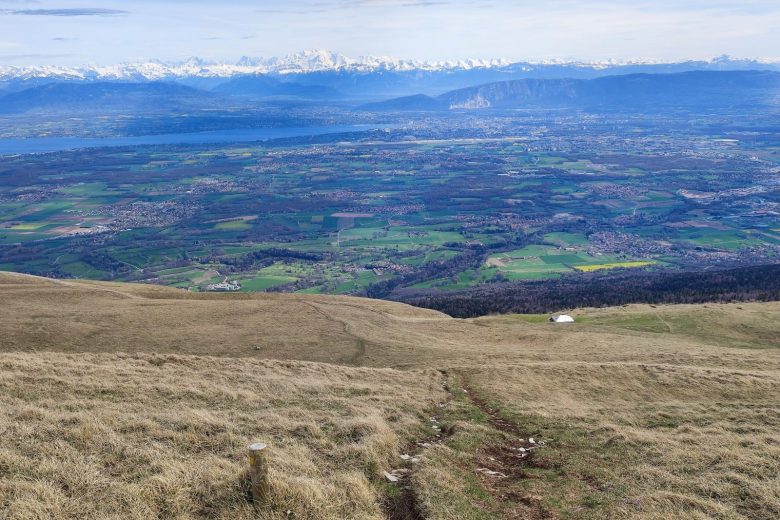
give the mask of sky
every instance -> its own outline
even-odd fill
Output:
[[[242,56],[264,57],[281,56],[306,49],[326,49],[354,57],[369,55],[425,60],[445,60],[475,58],[506,58],[514,61],[556,59],[590,61],[644,59],[672,61],[709,58],[725,54],[737,57],[780,59],[780,0],[419,0],[221,0],[0,0],[0,65],[62,65],[113,64],[148,60],[179,61],[195,55],[209,60],[234,62]]]

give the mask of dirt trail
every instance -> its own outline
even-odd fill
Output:
[[[135,299],[140,300],[145,298],[141,296],[119,290],[113,289],[96,284],[82,283],[82,284],[71,282],[61,279],[51,279],[57,284],[72,288],[94,290],[117,295],[127,299]]]
[[[472,388],[463,374],[459,373],[459,380],[461,387],[466,393],[471,403],[478,407],[487,417],[489,424],[494,428],[505,433],[515,435],[523,439],[527,439],[531,436],[514,423],[507,420],[500,416],[498,412],[490,407]]]
[[[430,416],[429,420],[431,424],[432,434],[426,437],[417,440],[409,444],[402,452],[403,467],[390,473],[393,478],[398,478],[397,482],[390,484],[398,487],[394,493],[388,493],[383,504],[385,514],[388,520],[425,520],[426,515],[418,501],[413,485],[413,478],[418,466],[419,461],[424,457],[425,450],[433,445],[445,442],[454,432],[451,428],[443,427],[435,414]],[[447,371],[440,371],[443,377],[442,386],[446,393],[446,398],[444,402],[437,404],[438,408],[445,408],[453,397],[447,382]]]
[[[665,320],[658,311],[655,311],[655,314],[659,321],[663,323],[666,327],[667,328],[669,333],[673,333],[674,332],[672,327],[670,323]]]
[[[530,478],[525,469],[538,466],[533,454],[545,444],[534,439],[516,424],[505,419],[474,391],[462,373],[456,373],[459,384],[468,396],[470,402],[484,413],[491,426],[507,435],[507,441],[503,444],[480,451],[477,456],[475,469],[485,490],[498,500],[515,504],[506,517],[512,519],[545,519],[556,517],[543,506],[539,497],[527,496],[519,482]],[[398,481],[389,484],[396,488],[386,495],[383,506],[387,520],[426,520],[425,512],[419,503],[414,489],[413,480],[419,461],[428,447],[445,442],[454,433],[452,429],[441,426],[435,413],[429,419],[433,433],[408,445],[402,453],[405,459],[400,468],[390,472],[390,476]],[[446,401],[437,405],[440,409],[446,407],[454,397],[447,382],[448,372],[441,370],[443,377],[442,387],[447,393]]]
[[[342,326],[342,332],[354,341],[356,350],[346,361],[346,363],[354,365],[360,365],[361,360],[365,357],[367,347],[367,343],[365,339],[359,336],[352,331],[350,323],[346,320],[334,317],[324,310],[317,303],[304,301],[305,304],[313,309],[328,320],[338,323]]]
[[[481,481],[486,490],[499,500],[516,504],[509,512],[507,519],[547,519],[556,518],[555,514],[542,504],[540,497],[528,495],[521,482],[530,478],[537,478],[528,472],[528,468],[544,468],[546,463],[539,461],[535,454],[546,445],[541,439],[535,439],[532,434],[523,429],[517,424],[502,417],[499,412],[488,404],[471,386],[463,373],[457,372],[459,383],[466,394],[470,402],[482,412],[491,426],[507,435],[507,439],[504,443],[479,452],[476,459],[478,466],[475,471],[481,475]]]

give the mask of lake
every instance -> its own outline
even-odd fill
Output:
[[[377,129],[377,125],[338,125],[332,126],[234,129],[202,132],[119,137],[92,138],[74,137],[10,138],[0,138],[0,155],[8,155],[42,153],[101,147],[115,147],[153,145],[174,145],[235,143],[263,141],[273,139],[368,131]]]

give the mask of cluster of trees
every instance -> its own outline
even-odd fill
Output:
[[[324,254],[299,251],[285,248],[280,248],[274,247],[250,252],[239,256],[220,256],[209,259],[212,261],[222,264],[227,272],[239,272],[268,266],[281,259],[290,259],[317,262],[324,260]]]
[[[456,293],[400,296],[393,298],[417,306],[442,311],[454,317],[466,318],[493,314],[516,313],[545,313],[580,307],[602,307],[636,303],[665,304],[748,301],[780,301],[780,264],[768,265],[738,268],[720,271],[690,272],[622,273],[618,274],[585,276],[569,279],[483,285]]]
[[[481,268],[490,252],[507,248],[521,248],[532,242],[540,240],[541,234],[537,233],[526,235],[519,233],[513,235],[508,233],[500,239],[486,246],[479,243],[469,244],[461,242],[447,242],[443,246],[459,251],[459,254],[449,259],[429,262],[419,267],[412,273],[372,284],[366,289],[365,294],[368,298],[401,300],[395,293],[404,293],[406,288],[421,282],[455,276],[462,271]]]
[[[422,266],[410,274],[386,280],[372,284],[366,290],[366,296],[377,299],[388,298],[396,289],[432,279],[449,276],[468,269],[478,268],[484,261],[485,253],[484,249],[474,248],[461,253],[449,259],[430,262]]]
[[[110,279],[114,279],[118,277],[128,275],[134,268],[128,264],[116,259],[104,251],[100,250],[87,250],[81,254],[80,259],[96,269],[105,273],[106,278]]]

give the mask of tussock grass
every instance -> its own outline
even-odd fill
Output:
[[[384,518],[373,482],[392,461],[402,442],[420,428],[420,414],[441,391],[434,373],[352,368],[306,363],[146,355],[44,354],[1,354],[0,360],[0,517],[17,519],[38,518],[258,518],[304,518]],[[272,503],[258,512],[246,499],[246,445],[255,440],[267,441],[272,448],[270,459]]]
[[[437,414],[448,439],[426,450],[409,481],[418,510],[428,519],[547,518],[707,518],[766,520],[780,517],[780,303],[622,307],[572,310],[577,324],[550,325],[543,316],[493,316],[465,321],[395,303],[325,296],[192,294],[167,288],[38,278],[0,272],[0,518],[289,518],[388,518],[385,496],[403,489],[382,482],[381,471],[400,466],[398,455],[432,434],[428,416]],[[246,445],[255,440],[271,444],[272,503],[258,510],[247,500]],[[549,441],[528,464],[506,456],[520,433]],[[493,466],[509,476],[496,480],[475,470]],[[452,394],[447,395],[439,385],[445,373]],[[513,428],[498,427],[496,416]]]
[[[780,517],[780,409],[777,398],[780,393],[780,373],[775,366],[753,371],[669,365],[619,365],[576,363],[551,363],[547,364],[469,370],[469,378],[493,406],[538,438],[547,439],[549,445],[538,452],[537,462],[541,469],[533,470],[520,486],[528,496],[539,496],[550,511],[565,511],[573,518],[743,518],[768,519]]]

